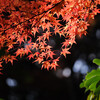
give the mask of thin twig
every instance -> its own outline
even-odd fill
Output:
[[[15,25],[13,27],[17,27],[18,25],[22,25],[21,24],[26,22],[30,20],[31,19],[32,19],[37,16],[42,15],[44,13],[46,13],[61,3],[62,2],[60,2],[56,4],[52,7],[46,11],[44,11],[41,13],[31,17],[31,18],[28,19]],[[4,30],[4,32],[12,28],[12,27],[11,25],[10,27]]]

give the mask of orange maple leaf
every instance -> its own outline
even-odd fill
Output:
[[[70,49],[68,48],[64,48],[63,50],[62,48],[61,55],[62,53],[65,57],[66,59],[66,54],[71,54],[68,50]]]

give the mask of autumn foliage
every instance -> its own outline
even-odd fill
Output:
[[[13,65],[13,60],[17,60],[17,56],[21,57],[25,55],[30,59],[28,60],[33,59],[34,61],[32,62],[37,62],[40,64],[42,64],[42,68],[51,69],[56,69],[57,66],[60,66],[56,63],[58,62],[61,55],[65,56],[66,58],[66,54],[70,54],[69,50],[73,44],[74,43],[76,43],[75,40],[76,35],[82,36],[80,35],[86,35],[87,33],[86,31],[89,24],[90,19],[94,19],[94,16],[98,13],[100,13],[100,9],[98,7],[99,3],[100,5],[100,0],[0,0],[0,47],[2,54],[0,54],[0,66],[2,69],[2,63],[5,62],[11,62]],[[65,41],[61,43],[61,47],[59,56],[58,57],[56,50],[51,46],[53,45],[49,45],[50,38],[55,36],[58,35],[58,33],[60,37],[64,37]],[[65,22],[63,23],[65,24],[61,24],[61,21]],[[44,32],[40,32],[41,29]]]

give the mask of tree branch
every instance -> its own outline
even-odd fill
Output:
[[[34,16],[33,16],[27,20],[26,20],[15,25],[14,26],[10,25],[10,27],[2,31],[4,31],[4,32],[12,28],[13,27],[17,27],[18,25],[22,25],[21,24],[26,22],[30,20],[31,19],[32,19],[37,16],[44,14],[43,13],[47,13],[49,11],[54,8],[62,2],[63,0],[62,1],[54,5],[54,6],[47,10],[42,12],[42,13],[38,14]]]

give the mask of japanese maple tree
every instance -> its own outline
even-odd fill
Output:
[[[21,57],[25,55],[30,59],[34,59],[33,63],[34,62],[37,62],[43,66],[40,68],[52,69],[56,69],[57,66],[60,66],[56,63],[58,62],[61,55],[65,56],[66,58],[66,54],[70,54],[69,50],[73,44],[74,43],[76,43],[75,40],[76,35],[79,35],[80,37],[84,34],[85,36],[87,33],[87,28],[89,25],[89,21],[95,18],[93,17],[99,13],[100,13],[100,8],[98,8],[99,3],[100,5],[100,0],[0,0],[0,48],[3,52],[0,56],[0,66],[2,69],[2,64],[5,60],[6,63],[10,61],[13,65],[13,60],[17,60],[17,56]],[[59,36],[64,38],[64,42],[61,43],[61,47],[59,57],[56,52],[56,51],[53,46],[48,43],[49,42],[51,37],[56,37],[57,35],[58,34],[59,34]],[[65,22],[63,23],[65,24],[61,24],[61,21]],[[41,33],[40,30],[44,30]],[[52,27],[52,32],[51,30]],[[24,44],[26,43],[27,45]]]

